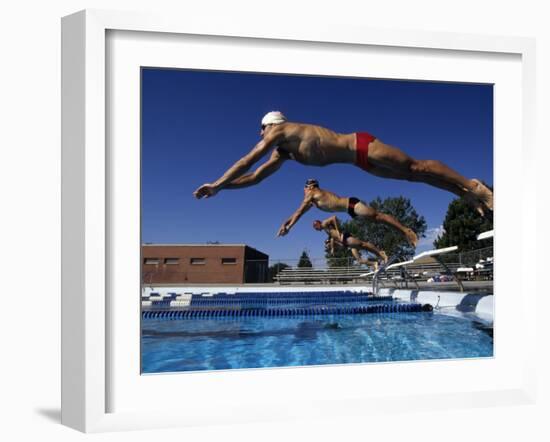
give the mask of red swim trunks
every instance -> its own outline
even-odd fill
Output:
[[[370,142],[371,142],[377,138],[366,132],[356,133],[356,164],[364,170],[368,171],[370,167],[368,160],[368,150]]]

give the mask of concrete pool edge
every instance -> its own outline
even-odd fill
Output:
[[[443,314],[446,309],[454,309],[455,312],[471,314],[487,322],[494,322],[494,297],[492,293],[473,293],[463,292],[408,290],[400,289],[392,289],[384,288],[379,291],[379,295],[390,295],[399,300],[424,304],[430,304],[435,308],[440,309]]]

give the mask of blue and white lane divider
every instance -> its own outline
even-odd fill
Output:
[[[195,307],[228,307],[255,308],[278,307],[293,307],[334,304],[338,305],[345,304],[359,304],[389,302],[394,300],[392,296],[370,296],[366,294],[353,292],[323,292],[307,293],[301,292],[293,293],[277,292],[268,294],[262,293],[241,293],[232,295],[221,293],[207,296],[195,295],[179,295],[172,293],[161,295],[142,296],[142,303],[143,307],[163,308],[174,307],[178,304]]]
[[[328,297],[332,297],[340,299],[356,298],[365,299],[379,299],[386,298],[391,299],[391,296],[375,297],[370,293],[366,292],[355,292],[347,291],[343,292],[327,291],[317,291],[315,292],[271,292],[267,293],[263,292],[244,292],[232,294],[228,294],[224,292],[214,293],[192,294],[179,294],[174,292],[170,292],[166,294],[161,294],[157,292],[153,292],[146,294],[142,294],[143,299],[157,300],[166,299],[175,299],[179,297],[184,296],[198,300],[209,300],[213,299],[222,300],[226,299],[230,300],[243,299],[263,299],[267,298],[278,299],[287,299],[306,298],[319,297],[323,298]]]
[[[211,309],[167,310],[156,311],[154,310],[142,311],[142,319],[194,319],[251,317],[284,317],[307,316],[325,315],[354,314],[398,313],[419,312],[424,311],[422,304],[413,303],[407,304],[379,304],[356,306],[325,306],[301,308],[277,308],[265,309],[257,308]]]
[[[254,307],[271,306],[277,306],[289,304],[299,304],[358,303],[371,303],[393,301],[392,296],[369,297],[365,295],[359,295],[355,294],[351,296],[334,295],[294,296],[252,296],[231,295],[207,297],[192,297],[190,306],[232,306],[237,305]]]

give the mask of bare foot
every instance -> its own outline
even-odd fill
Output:
[[[385,251],[380,251],[380,256],[383,260],[384,264],[387,263],[388,259],[387,255],[386,255]]]
[[[485,217],[484,206],[482,202],[471,192],[468,192],[463,195],[463,198],[467,204],[477,211],[482,217]]]
[[[405,233],[407,240],[411,246],[416,247],[416,246],[418,242],[418,238],[414,231],[412,229],[408,228],[406,228],[406,233]]]
[[[486,186],[480,181],[476,179],[470,180],[475,184],[475,188],[473,191],[474,194],[485,207],[491,211],[493,211],[493,192]]]

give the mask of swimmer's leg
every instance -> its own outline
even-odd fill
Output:
[[[493,210],[493,199],[491,191],[477,180],[466,178],[440,161],[434,160],[418,160],[411,157],[399,149],[376,140],[369,145],[368,160],[371,167],[368,171],[375,175],[384,177],[425,183],[451,192],[458,196],[472,196],[479,200],[486,208]]]
[[[366,241],[362,241],[358,239],[353,237],[349,237],[347,243],[355,257],[355,256],[354,249],[359,248],[366,250],[372,253],[380,259],[387,263],[388,258],[384,251],[378,249],[375,245],[371,243]],[[360,255],[356,249],[355,252]]]
[[[411,246],[416,247],[418,240],[417,236],[413,230],[403,225],[393,216],[380,212],[373,208],[361,202],[360,202],[355,205],[354,210],[358,216],[370,219],[375,222],[379,222],[390,226],[398,231],[405,236],[405,237]]]

